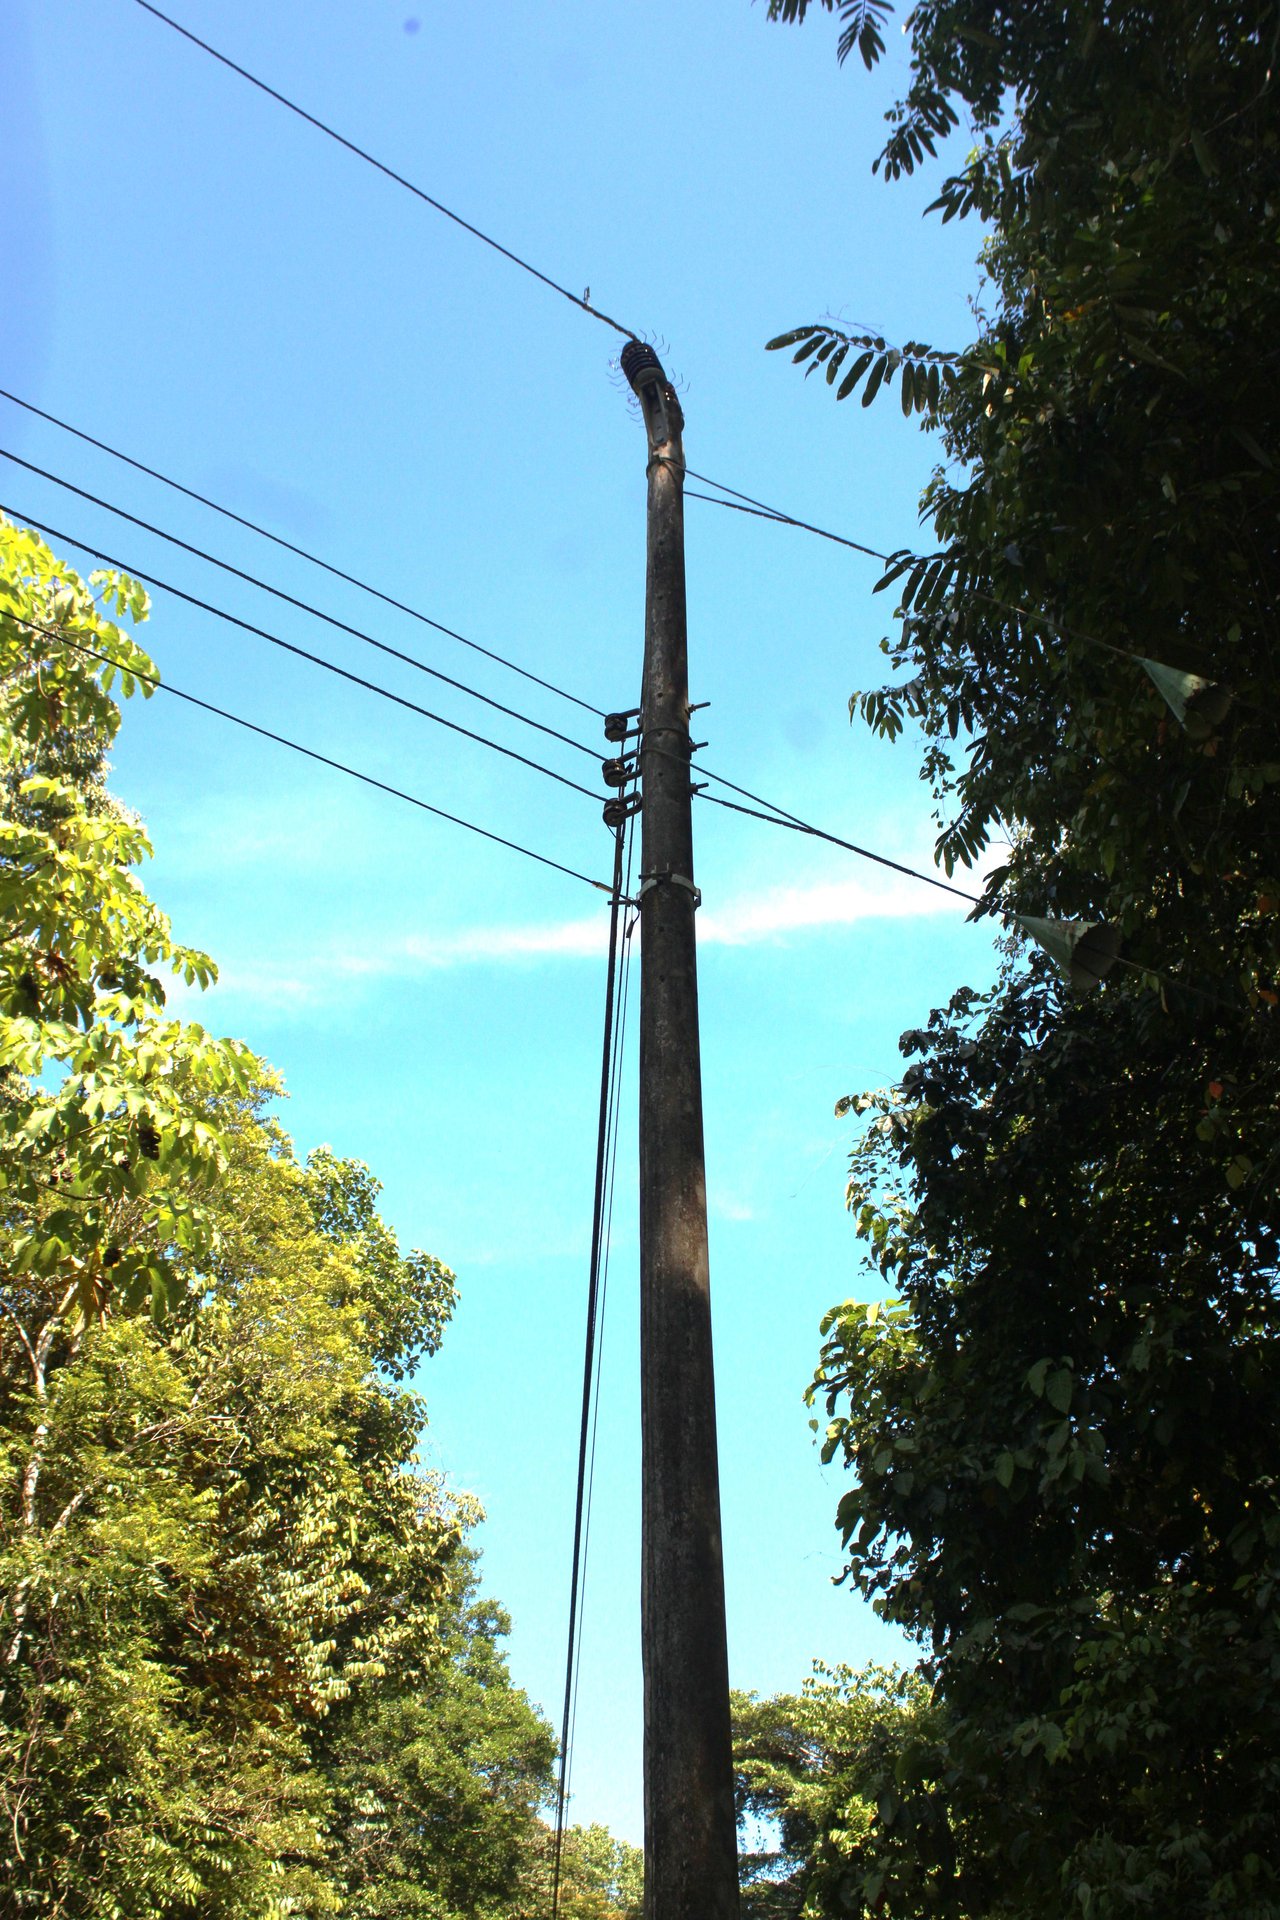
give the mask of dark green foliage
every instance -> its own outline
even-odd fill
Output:
[[[839,1510],[853,1581],[923,1642],[946,1720],[938,1771],[950,1836],[942,1850],[880,1818],[887,1912],[1035,1916],[1270,1916],[1280,1912],[1278,1562],[1280,1125],[1280,737],[1280,489],[1275,364],[1280,318],[1280,128],[1272,97],[1280,12],[1259,0],[1031,0],[1014,10],[975,0],[926,0],[908,16],[913,76],[881,162],[889,175],[916,167],[950,112],[968,115],[976,146],[935,202],[944,220],[975,211],[989,228],[979,338],[931,367],[903,348],[903,402],[939,434],[948,459],[924,495],[935,550],[893,558],[902,625],[885,647],[901,678],[851,705],[887,737],[919,728],[946,868],[974,864],[999,833],[1010,852],[985,878],[983,913],[1109,924],[1121,933],[1120,965],[1090,997],[1072,1001],[1048,963],[1010,943],[1000,986],[986,997],[963,993],[902,1042],[910,1064],[898,1090],[845,1103],[867,1117],[849,1198],[894,1302],[833,1312],[815,1395],[828,1406],[827,1446],[856,1472]],[[829,366],[844,338],[811,326],[793,337]],[[858,342],[886,371],[893,349]],[[928,1898],[908,1888],[932,1861]]]

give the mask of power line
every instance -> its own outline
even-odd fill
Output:
[[[217,618],[334,675],[509,758],[596,802],[600,795],[548,767],[353,672],[242,619],[147,572],[144,572],[64,531],[56,529],[0,501],[0,512],[11,514],[21,522],[72,546]]]
[[[981,897],[959,888],[944,880],[908,866],[794,817],[744,806],[702,791],[698,797],[718,806],[817,838],[845,849],[864,859],[945,891],[974,904],[982,904]]]
[[[804,530],[884,563],[889,564],[891,557],[878,550],[816,525],[796,518],[726,486],[715,480],[686,468],[687,475],[719,490],[722,494],[734,495],[734,499],[722,499],[715,496],[689,491],[686,496]]]
[[[905,554],[891,555],[830,530],[797,518],[686,468],[686,474],[735,497],[727,499],[687,489],[685,496],[808,532],[888,565],[902,562],[902,569],[947,557]],[[1131,650],[1062,623],[1031,607],[1006,600],[969,584],[963,591],[968,597],[1042,627],[1061,639],[1092,647],[1140,665],[1144,658]]]
[[[98,649],[88,647],[60,631],[15,615],[8,615],[17,625],[46,635],[88,657],[96,659],[160,691],[410,805],[607,894],[612,894],[609,886],[532,849],[427,802],[418,797],[193,694]]]
[[[423,202],[583,311],[626,338],[636,339],[635,333],[565,287],[434,198],[408,179],[164,13],[149,0],[136,0],[143,9],[210,56]]]
[[[946,891],[975,904],[981,904],[980,898],[934,876],[909,867],[814,825],[698,763],[697,770],[709,779],[754,802],[755,806],[743,806],[706,792],[698,784],[693,786],[694,795],[715,805],[829,842],[870,861]],[[648,753],[656,753],[682,766],[689,765],[684,760],[660,747],[651,744],[642,750]]]
[[[186,552],[379,651],[584,754],[597,760],[597,751],[495,699],[354,626],[172,534],[0,446],[1,457]]]
[[[0,387],[0,396],[13,404],[242,527],[428,627],[590,713],[603,719],[604,711],[519,664],[465,636],[367,582],[274,533],[255,522],[11,392]]]
[[[864,859],[945,891],[977,906],[993,904],[993,910],[1027,934],[1023,915],[999,903],[987,903],[982,896],[970,893],[936,877],[912,868],[796,818],[741,805],[695,789],[696,796],[718,806],[817,838],[845,849]],[[1153,966],[1117,953],[1109,956],[1111,962],[1231,1012],[1239,1009],[1220,996],[1185,979]],[[1094,972],[1092,977],[1099,982],[1104,975]]]

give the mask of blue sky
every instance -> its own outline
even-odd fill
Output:
[[[644,440],[613,366],[617,338],[220,68],[127,0],[0,0],[5,40],[2,229],[11,295],[0,315],[0,384],[607,709],[635,704],[643,620]],[[513,1614],[512,1671],[554,1718],[561,1691],[607,909],[585,887],[161,697],[131,705],[115,759],[114,787],[146,819],[157,848],[148,882],[184,938],[207,947],[224,971],[200,1018],[246,1039],[285,1073],[291,1131],[371,1163],[397,1233],[456,1267],[463,1297],[444,1349],[425,1372],[428,1460],[485,1502],[485,1577]],[[798,32],[768,25],[763,0],[583,0],[457,8],[432,0],[171,0],[178,18],[600,307],[655,337],[683,391],[690,466],[884,550],[917,541],[916,501],[936,450],[896,406],[841,405],[762,346],[777,331],[829,313],[943,346],[968,338],[977,232],[920,218],[937,179],[887,188],[869,174],[902,60],[898,34],[879,73],[838,69],[825,15]],[[732,1680],[765,1692],[798,1685],[812,1662],[892,1658],[899,1644],[833,1576],[839,1475],[821,1470],[801,1400],[827,1306],[873,1290],[841,1201],[850,1124],[832,1117],[837,1097],[896,1075],[898,1032],[992,969],[991,939],[941,894],[794,835],[706,806],[696,816],[709,1192]],[[690,673],[711,765],[811,820],[918,866],[930,861],[931,822],[909,742],[889,750],[847,724],[849,691],[879,681],[890,606],[871,563],[806,535],[689,502]],[[590,874],[607,874],[609,841],[595,804],[158,594],[146,640],[167,679]],[[621,1141],[574,1774],[574,1815],[640,1833],[634,1060]],[[0,401],[0,444],[604,752],[594,720]],[[257,623],[595,785],[591,764],[3,462],[0,500]]]

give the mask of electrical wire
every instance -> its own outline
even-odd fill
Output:
[[[0,446],[0,457],[153,535],[290,606],[447,685],[593,759],[599,759],[597,751],[518,710],[512,708],[366,632],[168,532],[56,474]]]
[[[562,863],[355,768],[182,689],[108,653],[87,646],[63,632],[14,615],[7,616],[20,627],[46,635],[77,652],[111,666],[153,688],[333,770],[567,876],[577,879],[598,891],[611,894],[610,886]]]
[[[724,494],[735,495],[734,499],[725,499],[689,490],[684,497],[697,499],[804,530],[887,564],[891,557],[862,543],[787,514],[724,485],[718,481],[685,468],[686,475],[718,489]]]
[[[566,1805],[570,1796],[576,1736],[576,1719],[580,1690],[580,1674],[599,1421],[603,1371],[603,1345],[608,1286],[619,1135],[621,1074],[625,1055],[632,954],[632,937],[638,920],[633,916],[623,934],[621,1004],[616,1030],[612,1093],[612,1122],[608,1161],[607,1191],[596,1340],[595,1386],[591,1418],[591,1439],[585,1505],[577,1644],[573,1675],[573,1696],[566,1771]],[[630,901],[635,840],[635,815],[626,821],[627,841],[626,874],[623,885],[624,899]]]
[[[729,500],[687,489],[685,496],[808,532],[888,565],[899,561],[924,563],[926,556],[891,555],[820,526],[801,520],[685,467],[687,475],[734,497]],[[964,591],[968,597],[1042,627],[1060,639],[1086,645],[1141,665],[1145,657],[1099,637],[1066,625],[1026,605],[1009,601],[973,586],[967,586]]]
[[[473,640],[324,559],[96,437],[1,387],[0,396],[18,407],[212,511],[398,611],[597,717],[604,718],[604,712],[571,692]]]
[[[1023,917],[1009,909],[919,870],[914,869],[836,835],[803,822],[794,817],[743,806],[696,789],[696,797],[732,811],[817,838],[845,849],[864,859],[945,891],[976,906],[988,905],[1017,927]],[[1239,1012],[1238,1006],[1200,986],[1141,961],[1116,954],[1109,957],[1111,962],[1228,1011]],[[1105,976],[1090,968],[1082,957],[1073,956],[1073,963],[1098,982]]]
[[[715,805],[811,836],[845,849],[864,859],[940,889],[974,904],[982,904],[981,897],[956,887],[950,883],[899,862],[817,827],[801,822],[794,818],[749,807],[703,792],[697,796]]]
[[[572,1704],[588,1458],[602,1246],[606,1214],[605,1203],[614,1061],[613,1041],[617,994],[617,968],[619,917],[623,907],[624,820],[616,827],[606,982],[605,1007],[588,1286],[583,1382],[574,1519],[566,1676],[559,1761],[552,1894],[552,1920],[558,1915],[566,1802]]]
[[[637,338],[635,333],[562,285],[436,199],[395,170],[192,32],[147,0],[135,0],[148,13],[297,116],[536,279],[593,318],[628,339]]]
[[[284,651],[494,751],[596,802],[600,795],[540,763],[357,674],[249,622],[93,546],[87,542],[0,502],[0,512],[10,514],[25,524],[74,547],[209,614]]]

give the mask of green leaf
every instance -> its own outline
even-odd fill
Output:
[[[775,337],[766,343],[765,351],[774,351],[791,347],[821,331],[814,327],[803,327]]]
[[[1052,1362],[1048,1359],[1042,1359],[1034,1364],[1026,1376],[1026,1383],[1035,1397],[1043,1397],[1045,1392],[1045,1381]]]
[[[1059,1368],[1049,1375],[1045,1387],[1045,1396],[1051,1406],[1057,1411],[1065,1414],[1070,1408],[1073,1395],[1074,1379],[1072,1371],[1068,1368]]]
[[[837,401],[842,401],[852,393],[875,357],[873,351],[866,351],[860,355],[841,382],[836,395]]]

